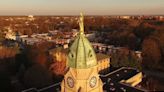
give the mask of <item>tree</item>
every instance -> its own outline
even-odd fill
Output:
[[[66,67],[66,61],[60,61],[62,62],[56,61],[52,64],[51,63],[50,70],[54,73],[52,74],[59,75],[64,75]]]
[[[43,53],[39,53],[35,58],[35,62],[40,65],[46,68],[48,68],[50,63],[48,63],[49,61],[48,62],[48,57],[45,53],[41,52]]]
[[[135,35],[143,40],[143,39],[152,34],[155,30],[155,28],[146,23],[141,23],[140,25],[136,27],[134,31]]]
[[[50,67],[50,70],[54,73],[52,74],[59,75],[64,75],[66,67],[66,61],[67,63],[66,59],[67,61],[67,57],[66,53],[67,55],[67,50],[64,49],[59,47],[60,48],[56,48],[53,53],[52,58],[53,58],[53,62]]]
[[[6,75],[8,74],[2,71],[0,71],[0,91],[3,92],[11,92],[12,90],[11,89],[11,85],[9,75]]]
[[[4,42],[5,36],[4,38],[4,34],[0,29],[0,44],[3,40]]]
[[[157,37],[153,36],[146,38],[143,42],[142,47],[142,51],[143,55],[142,53],[143,59],[143,66],[146,68],[153,69],[151,68],[156,69],[160,69],[161,65],[160,66],[162,58],[162,54],[160,44]]]
[[[24,75],[24,83],[26,87],[34,87],[39,88],[44,87],[53,83],[52,75],[51,74],[49,70],[44,67],[40,66],[42,65],[36,64],[34,65],[27,70]]]
[[[136,68],[141,70],[142,69],[141,64],[142,63],[137,60],[137,57],[134,56],[132,52],[128,52],[127,54],[127,50],[126,52],[119,53],[121,52],[112,54],[111,59],[111,65],[114,67],[124,67],[122,66],[127,67],[131,67]]]

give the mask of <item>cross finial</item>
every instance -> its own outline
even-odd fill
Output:
[[[84,17],[82,11],[80,14],[79,22],[80,30],[80,34],[84,34]]]

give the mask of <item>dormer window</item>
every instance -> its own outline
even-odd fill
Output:
[[[88,56],[88,57],[92,57],[91,49],[90,51],[89,49]]]
[[[74,58],[74,56],[71,52],[71,57]]]

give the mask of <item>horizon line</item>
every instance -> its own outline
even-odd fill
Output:
[[[164,16],[164,14],[84,14],[84,16]],[[50,15],[44,14],[37,14],[39,15],[33,14],[19,14],[21,15],[9,14],[8,15],[6,14],[7,15],[0,14],[0,17],[5,16],[26,16],[30,15],[37,16],[79,16],[79,14],[48,14]]]

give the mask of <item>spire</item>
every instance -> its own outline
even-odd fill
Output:
[[[80,30],[80,34],[84,34],[84,17],[82,11],[80,14],[79,22]]]
[[[79,23],[80,29],[79,35],[77,35],[77,36],[73,43],[69,49],[68,60],[68,66],[74,68],[81,68],[81,69],[93,67],[93,66],[97,65],[97,61],[96,56],[94,50],[92,46],[88,40],[85,36],[84,34],[83,36],[84,32],[84,26],[83,22],[84,18],[83,19],[83,15],[81,12],[81,15],[79,19]]]

